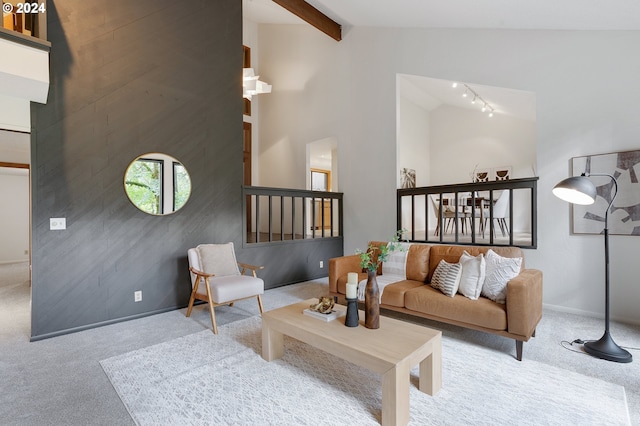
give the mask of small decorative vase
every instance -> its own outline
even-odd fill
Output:
[[[379,304],[379,290],[376,277],[376,271],[367,271],[368,276],[367,279],[367,283],[365,289],[365,328],[378,329],[379,327],[379,317],[380,313]]]
[[[347,309],[345,321],[345,325],[348,327],[356,327],[359,325],[359,321],[358,304],[357,306],[358,299],[356,298],[350,299],[346,297],[347,305]]]

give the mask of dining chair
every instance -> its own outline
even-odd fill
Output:
[[[450,227],[452,233],[455,225],[454,220],[456,219],[460,219],[462,235],[465,233],[465,224],[468,216],[461,208],[456,212],[455,208],[445,205],[445,201],[443,198],[443,209],[440,213],[439,200],[430,195],[430,197],[437,219],[437,223],[434,235],[438,236],[441,229],[441,220],[444,219],[445,229],[445,234]]]
[[[195,299],[207,302],[210,314],[213,333],[218,334],[217,326],[214,308],[223,305],[233,306],[235,301],[256,297],[261,315],[263,311],[263,306],[261,296],[264,292],[264,281],[257,277],[256,271],[265,268],[261,266],[256,266],[237,262],[233,242],[223,244],[202,244],[187,250],[192,289],[186,316],[190,317]],[[244,275],[248,270],[252,271],[252,275]]]
[[[503,190],[500,196],[493,207],[493,218],[499,226],[503,237],[509,235],[509,228],[506,219],[508,216],[508,212],[510,192],[509,190]],[[494,238],[495,236],[495,226],[494,228]]]

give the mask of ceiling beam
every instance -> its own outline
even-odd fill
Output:
[[[273,1],[308,23],[323,32],[337,41],[341,41],[341,26],[304,0],[273,0]]]
[[[29,169],[30,167],[30,165],[29,164],[21,163],[3,162],[0,162],[0,167],[14,168]]]

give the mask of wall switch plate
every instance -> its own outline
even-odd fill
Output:
[[[320,268],[323,268],[324,266],[324,262],[322,261],[321,260],[319,264]]]
[[[50,230],[65,230],[66,228],[66,218],[50,218]]]
[[[134,302],[138,302],[142,301],[142,291],[135,291],[134,294]]]

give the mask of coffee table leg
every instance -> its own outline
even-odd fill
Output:
[[[402,362],[393,368],[384,373],[382,379],[382,426],[389,426],[406,425],[409,421],[409,395],[410,373],[410,367],[407,362]]]
[[[419,363],[419,390],[433,396],[441,389],[442,383],[442,351],[441,340],[433,342],[433,348],[432,353]]]
[[[267,322],[263,319],[262,330],[262,357],[267,361],[271,361],[282,357],[284,353],[284,339],[283,334],[272,329],[268,326]]]

